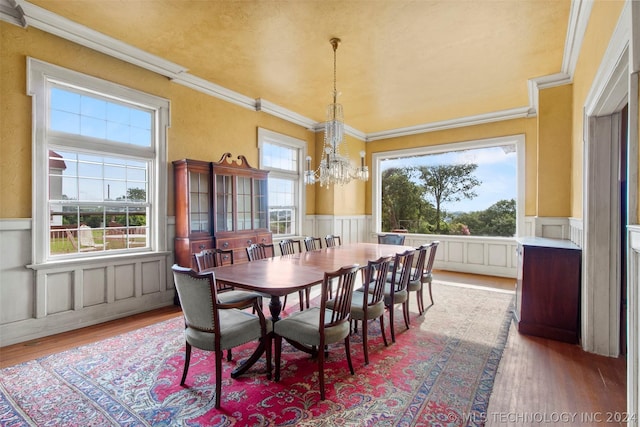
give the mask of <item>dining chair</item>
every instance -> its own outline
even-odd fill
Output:
[[[416,296],[419,314],[422,315],[424,311],[422,294],[425,263],[427,256],[432,244],[428,244],[424,244],[417,248],[416,247],[417,257],[411,270],[409,281],[407,286],[408,296],[407,306],[409,305],[410,297],[412,292],[416,292]]]
[[[261,310],[258,298],[252,296],[251,301],[256,314],[241,310],[248,301],[225,304],[221,303],[217,297],[216,282],[214,272],[198,273],[190,269],[173,264],[172,268],[175,286],[181,301],[185,325],[184,335],[186,344],[184,367],[180,385],[184,386],[189,367],[192,347],[214,352],[215,356],[215,372],[216,378],[215,401],[215,408],[220,409],[222,377],[222,360],[223,350],[230,349],[257,340],[265,347],[266,359],[267,378],[271,379],[271,342],[272,322],[267,322]]]
[[[289,316],[274,323],[275,353],[275,381],[280,381],[280,371],[282,344],[283,338],[294,342],[294,346],[309,347],[309,352],[316,356],[318,361],[319,383],[321,400],[325,400],[325,389],[324,366],[326,354],[326,346],[344,341],[346,356],[350,372],[353,376],[354,370],[350,353],[350,311],[354,284],[359,267],[358,264],[344,267],[332,272],[325,272],[322,284],[321,301],[320,306],[312,307],[304,311],[293,313]],[[332,310],[327,307],[328,294],[327,289],[332,280],[337,281],[336,293]]]
[[[275,249],[273,244],[258,243],[254,243],[249,246],[246,249],[247,254],[249,261],[253,261],[268,258],[273,258],[275,255]]]
[[[365,365],[369,365],[368,348],[368,321],[374,319],[379,319],[384,345],[388,346],[385,332],[384,321],[385,304],[384,303],[384,292],[386,279],[393,256],[384,256],[374,261],[368,261],[367,266],[364,270],[363,288],[354,291],[350,311],[351,318],[352,322],[355,326],[354,331],[357,332],[357,322],[362,321],[363,348],[364,352]],[[333,308],[334,300],[329,300],[327,304],[328,308]]]
[[[431,305],[435,304],[434,303],[432,292],[432,281],[433,275],[432,271],[438,246],[440,242],[438,241],[433,241],[432,240],[428,258],[425,264],[424,272],[422,278],[422,283],[428,283],[429,296],[431,301]],[[422,296],[423,290],[422,288],[418,294],[419,301],[424,312],[423,294]]]
[[[389,317],[392,342],[395,343],[394,310],[394,305],[402,304],[403,315],[406,327],[409,328],[408,293],[407,288],[411,272],[415,250],[411,249],[401,253],[396,253],[393,263],[391,277],[391,281],[386,281],[384,295],[385,306],[389,312]]]
[[[378,235],[377,239],[379,244],[405,245],[404,244],[405,240],[405,236],[400,234],[387,234],[383,235]]]
[[[302,252],[302,248],[300,240],[284,239],[279,242],[280,249],[282,255],[291,255]],[[299,299],[300,311],[304,310],[305,303],[307,308],[309,308],[310,292],[310,288],[308,288],[303,291],[301,289],[299,292]],[[285,297],[282,309],[284,309],[286,305],[287,297],[285,294]]]
[[[304,242],[306,251],[309,251],[322,249],[322,242],[321,238],[317,237],[305,237]]]
[[[326,247],[331,247],[340,246],[341,244],[341,240],[340,236],[336,235],[326,235],[325,238]]]

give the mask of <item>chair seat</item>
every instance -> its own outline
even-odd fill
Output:
[[[260,321],[258,317],[250,313],[235,309],[229,310],[220,310],[219,314],[220,318],[221,338],[220,336],[221,350],[235,347],[261,338]],[[211,351],[215,350],[214,341],[214,333],[202,331],[188,327],[185,330],[185,338],[188,343],[198,348]],[[267,334],[272,331],[271,322],[266,322]]]
[[[391,296],[391,283],[385,283],[384,298],[384,302],[387,307],[393,304],[399,304],[405,302],[408,298],[408,293],[406,289],[398,292],[394,292],[394,297],[392,301]]]
[[[320,345],[320,334],[319,330],[320,318],[320,307],[312,307],[301,312],[296,312],[274,323],[274,332],[278,335],[305,345],[316,346]],[[345,322],[338,326],[325,329],[325,344],[335,343],[345,339],[350,334],[350,327],[349,322]],[[325,312],[325,324],[328,324],[332,316],[332,310],[328,309]]]
[[[352,296],[351,317],[356,320],[365,320],[363,305],[365,297],[364,289],[361,291],[355,291]],[[375,319],[381,316],[384,312],[385,308],[383,299],[374,305],[369,305],[367,308],[367,319]],[[374,297],[374,294],[367,294],[367,304],[371,303]]]
[[[235,303],[247,300],[256,297],[263,297],[264,295],[260,293],[256,292],[245,291],[237,290],[231,290],[229,291],[220,292],[217,294],[218,300],[221,304],[228,304]]]

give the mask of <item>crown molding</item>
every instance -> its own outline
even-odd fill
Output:
[[[188,73],[187,68],[151,54],[34,5],[25,0],[0,0],[0,19],[22,27],[32,26],[84,46],[167,77],[174,82],[245,108],[266,113],[316,132],[323,130],[324,122],[318,122],[261,98],[254,99]],[[548,76],[528,80],[529,106],[407,127],[371,133],[365,133],[345,124],[345,134],[363,141],[371,141],[500,121],[536,116],[538,107],[538,90],[571,83],[576,64],[593,4],[593,0],[576,0],[572,2],[562,67],[562,72]]]
[[[216,84],[209,81],[185,72],[178,75],[171,79],[174,82],[183,85],[206,94],[240,106],[252,110],[256,111],[256,104],[254,99]]]
[[[477,115],[464,117],[419,125],[372,133],[367,134],[367,141],[372,141],[431,132],[495,122],[520,118],[526,118],[535,116],[536,111],[528,106]]]
[[[23,27],[31,26],[116,58],[168,77],[173,77],[187,70],[185,67],[166,60],[84,26],[23,0],[11,0],[14,4],[14,10],[20,13]]]
[[[576,66],[579,56],[586,29],[594,2],[594,0],[573,0],[571,3],[570,13],[562,65],[561,72],[570,76],[574,75]]]
[[[315,130],[318,123],[314,120],[306,117],[266,100],[262,98],[255,99],[255,110],[257,111],[266,113],[298,125],[304,127],[309,130]]]

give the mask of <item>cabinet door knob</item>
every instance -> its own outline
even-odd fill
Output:
[[[247,244],[250,245],[253,243],[251,239],[249,239],[248,241],[247,239]]]
[[[266,238],[263,237],[262,240],[263,243],[266,242]]]
[[[229,242],[224,242],[223,245],[224,248],[227,248],[229,246]]]
[[[204,250],[205,249],[205,245],[204,244],[200,244],[199,247],[200,250]]]

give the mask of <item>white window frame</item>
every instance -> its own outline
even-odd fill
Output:
[[[170,101],[107,81],[28,57],[27,62],[27,94],[32,97],[32,216],[33,220],[32,233],[32,259],[34,265],[67,262],[73,259],[95,258],[105,258],[140,253],[141,249],[120,251],[116,255],[105,252],[86,253],[52,258],[49,254],[48,172],[49,151],[47,113],[49,106],[48,90],[50,81],[121,100],[155,111],[152,146],[147,149],[151,158],[149,170],[147,198],[151,206],[147,223],[149,227],[148,246],[143,253],[166,251],[167,169],[167,129],[170,123]],[[125,155],[127,149],[125,148],[116,154]],[[137,153],[139,149],[134,148],[131,154]],[[70,145],[70,149],[77,150]]]
[[[259,160],[260,168],[266,170],[270,170],[269,177],[282,178],[290,179],[296,175],[297,180],[295,200],[296,212],[295,217],[296,225],[291,234],[286,234],[274,235],[278,237],[285,237],[302,236],[303,219],[306,212],[306,191],[303,178],[304,170],[304,161],[307,155],[306,142],[302,140],[261,128],[258,128],[258,138]],[[264,167],[262,156],[264,143],[282,146],[288,148],[297,150],[298,171],[295,174],[290,172]]]
[[[454,151],[486,148],[510,144],[515,144],[517,157],[516,164],[517,187],[516,202],[516,236],[520,236],[524,233],[525,189],[525,134],[516,135],[450,143],[406,149],[381,152],[372,154],[372,208],[374,232],[381,233],[382,210],[381,191],[382,186],[381,179],[381,162],[384,160],[407,157],[437,154]]]

